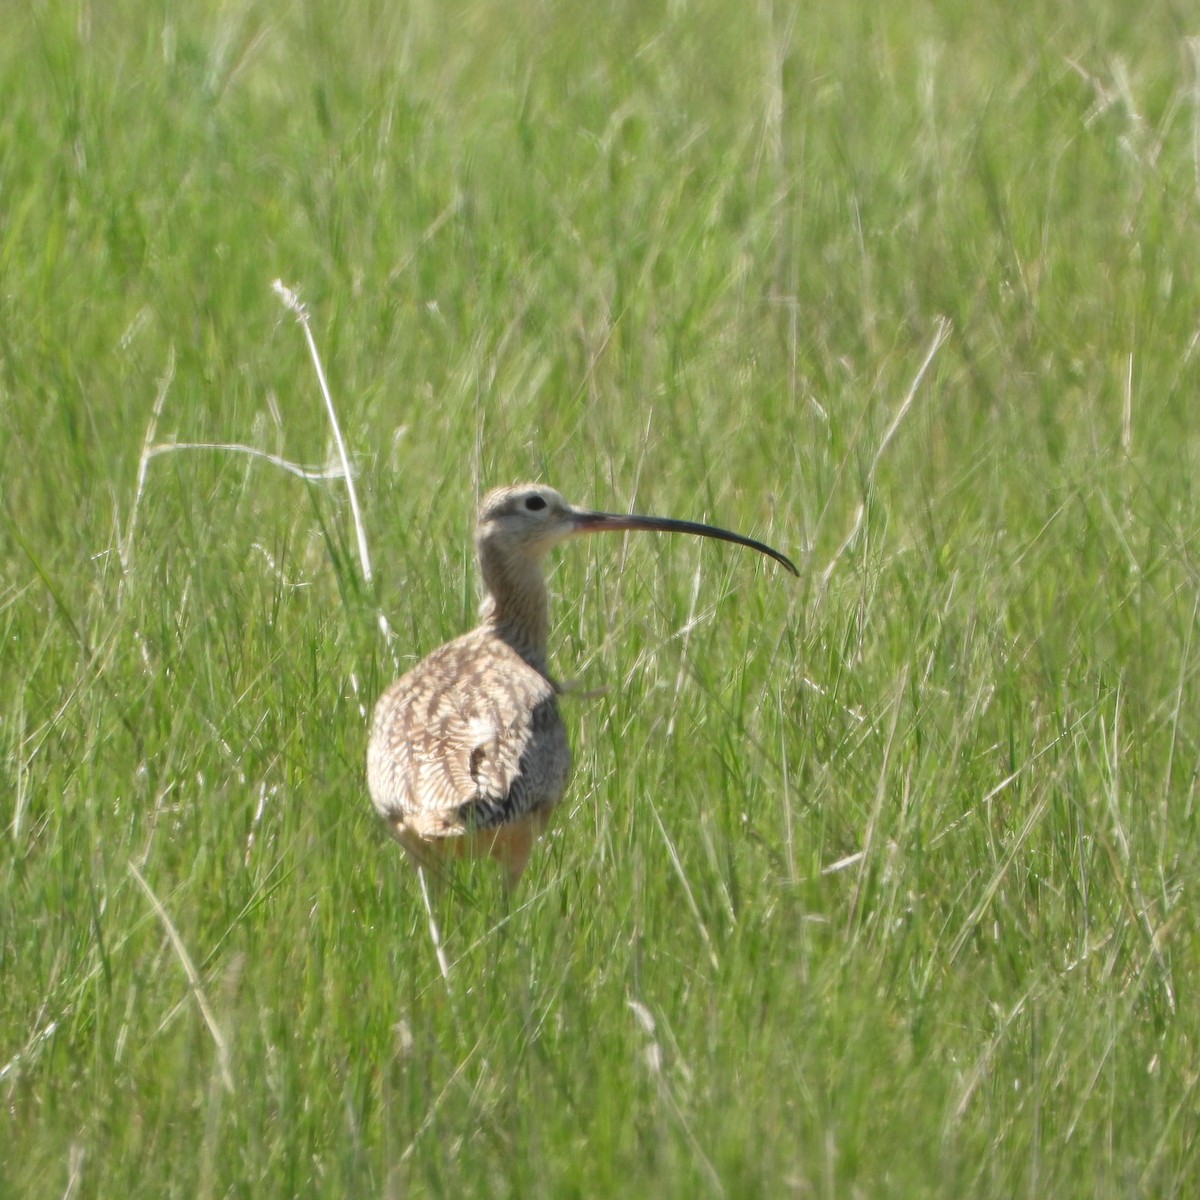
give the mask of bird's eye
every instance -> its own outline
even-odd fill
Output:
[[[539,511],[547,508],[547,501],[542,497],[535,494],[527,497],[525,501],[525,508],[530,511]]]

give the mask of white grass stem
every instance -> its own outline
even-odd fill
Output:
[[[278,279],[273,282],[273,289],[287,308],[295,315],[303,330],[326,406],[346,482],[358,546],[361,568],[364,580],[370,584],[373,576],[365,530],[344,440],[313,332],[309,315],[297,292]]]
[[[134,862],[129,860],[128,869],[142,889],[163,926],[179,960],[201,1013],[216,1046],[219,1070],[224,1088],[231,1094],[235,1091],[229,1064],[228,1044],[216,1020],[205,994],[200,976],[177,930],[165,908]]]
[[[966,1114],[977,1089],[988,1076],[995,1054],[1007,1037],[1014,1023],[1024,1010],[1028,1002],[1035,994],[1035,985],[1031,985],[999,1022],[999,1027],[983,1049],[969,1073],[954,1108],[954,1122],[961,1121]],[[950,1131],[948,1126],[946,1133],[949,1137]]]
[[[407,1162],[414,1152],[420,1139],[433,1125],[443,1103],[453,1087],[463,1075],[475,1056],[481,1043],[477,1042],[458,1065],[428,1109],[420,1125],[415,1132],[408,1146],[400,1155],[397,1161],[400,1165]]]
[[[1192,74],[1192,148],[1194,179],[1194,184],[1197,201],[1200,201],[1200,37],[1185,38],[1187,48],[1191,56]]]
[[[946,962],[951,965],[955,963],[964,946],[982,920],[1017,857],[1049,808],[1052,792],[1047,788],[1030,810],[1022,826],[976,904],[957,934],[946,957]]]
[[[695,626],[696,615],[702,583],[702,570],[699,561],[694,576],[687,620],[682,630],[682,644],[672,697],[666,735],[669,740],[674,735],[681,693],[685,682],[689,644],[692,631]]]
[[[849,531],[831,558],[821,575],[820,582],[819,594],[823,595],[840,560],[847,552],[862,528],[865,517],[866,505],[859,503]]]
[[[424,867],[418,866],[417,871],[421,892],[427,915],[429,933],[442,977],[449,991],[451,990],[449,977],[450,967],[446,957],[438,924],[434,913]]]
[[[60,1027],[61,1017],[50,1021],[30,1037],[24,1048],[13,1055],[0,1069],[0,1081],[4,1080],[27,1060],[33,1052],[52,1037]]]
[[[175,371],[175,354],[173,344],[168,353],[168,359],[159,383],[149,422],[147,426],[139,459],[138,473],[133,503],[124,537],[118,540],[119,555],[123,570],[127,572],[130,566],[131,549],[142,497],[144,493],[149,462],[153,454],[153,442],[157,431],[157,427]]]
[[[781,723],[779,748],[782,776],[782,803],[784,822],[784,834],[789,883],[794,887],[798,884],[798,877],[795,846],[792,787],[790,769],[789,742],[789,729]],[[777,711],[784,712],[784,699],[781,693],[777,693],[776,702]]]
[[[147,462],[153,457],[178,451],[211,451],[241,453],[270,463],[302,479],[313,481],[325,481],[346,478],[345,467],[321,468],[304,466],[252,446],[236,443],[170,442],[151,445],[143,451],[143,461]]]
[[[82,1178],[85,1155],[85,1149],[81,1143],[73,1141],[69,1147],[68,1156],[68,1179],[67,1186],[63,1194],[62,1200],[73,1200],[78,1192]]]
[[[1128,356],[1123,403],[1122,418],[1121,445],[1122,453],[1128,460],[1132,455],[1133,381],[1134,371],[1134,355],[1132,351]]]
[[[992,801],[1013,783],[1027,773],[1052,750],[1085,724],[1095,714],[1097,706],[1094,705],[1081,715],[1064,731],[1036,751],[1019,766],[995,785],[973,805],[948,824],[931,839],[930,846],[935,847],[945,838],[959,829],[987,808]]]
[[[848,924],[852,927],[854,921],[861,916],[861,905],[868,874],[872,861],[872,852],[888,789],[892,753],[895,743],[900,709],[909,685],[909,674],[907,666],[902,672],[896,686],[894,699],[891,706],[891,717],[876,786],[875,797],[865,830],[858,873],[847,915]]]
[[[1149,904],[1144,895],[1137,876],[1137,866],[1131,837],[1125,827],[1120,803],[1123,790],[1121,769],[1126,756],[1121,750],[1122,738],[1123,692],[1119,686],[1116,692],[1110,734],[1106,735],[1106,724],[1101,720],[1101,736],[1107,743],[1108,776],[1105,795],[1119,854],[1119,863],[1124,883],[1134,902],[1129,904],[1132,916],[1144,931],[1151,954],[1159,970],[1165,999],[1171,1012],[1176,1013],[1176,998],[1170,969],[1161,951],[1159,934],[1154,927]]]
[[[826,876],[838,873],[862,861],[866,856],[866,852],[861,850],[843,857],[821,869],[821,875]]]
[[[656,805],[650,800],[649,807],[662,837],[676,874],[682,885],[688,905],[708,953],[709,960],[715,972],[719,969],[719,961],[708,930],[705,924],[676,848],[670,837]]]
[[[868,487],[873,483],[875,473],[881,458],[911,407],[921,383],[939,350],[949,335],[952,323],[946,318],[942,317],[938,321],[934,336],[923,361],[915,376],[905,397],[898,408],[882,438],[872,461],[867,477]]]
[[[648,1040],[645,1056],[646,1065],[658,1088],[661,1099],[678,1125],[696,1160],[707,1174],[715,1195],[725,1197],[727,1192],[719,1174],[687,1118],[664,1068],[664,1056],[662,1046],[656,1035],[661,1022],[678,1057],[678,1043],[665,1020],[657,1019],[648,1007],[638,1000],[630,999],[627,1004]],[[692,1074],[686,1064],[679,1060],[677,1064],[685,1078],[690,1079]]]

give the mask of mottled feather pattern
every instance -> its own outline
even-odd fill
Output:
[[[368,780],[375,807],[390,823],[404,825],[425,838],[446,838],[494,828],[529,814],[553,809],[564,793],[570,766],[570,751],[559,712],[555,685],[492,631],[482,627],[441,647],[386,691],[376,707],[368,763]]]

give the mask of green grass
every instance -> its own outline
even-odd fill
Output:
[[[1197,804],[1200,580],[1197,70],[1186,11],[1172,4],[742,4],[362,3],[61,4],[10,6],[0,65],[0,1197],[421,1197],[1189,1197],[1200,1187],[1200,1051]],[[567,706],[577,767],[559,822],[510,905],[482,867],[437,903],[450,979],[440,974],[417,881],[371,811],[362,767],[369,705],[399,668],[472,623],[477,598],[468,527],[482,488],[534,476],[585,504],[712,520],[764,538],[804,562],[799,583],[736,549],[681,539],[592,539],[558,555],[553,639],[557,672],[607,692]],[[158,396],[155,442],[238,443],[310,465],[330,460],[332,439],[300,331],[269,288],[276,276],[303,288],[356,467],[377,578],[362,583],[343,484],[305,481],[237,452],[181,450],[142,461]],[[943,318],[950,332],[905,406]]]

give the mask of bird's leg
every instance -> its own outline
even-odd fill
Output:
[[[509,891],[515,889],[530,859],[534,843],[547,832],[551,814],[549,810],[540,809],[526,814],[517,820],[487,835],[491,839],[486,852],[506,869],[506,886]]]
[[[503,866],[506,872],[506,884],[509,891],[515,889],[530,859],[535,836],[531,814],[486,835],[490,840],[487,853]]]

